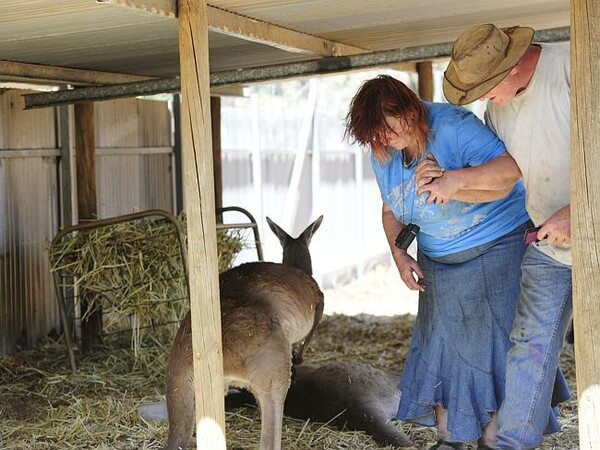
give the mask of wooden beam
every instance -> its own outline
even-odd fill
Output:
[[[74,188],[72,167],[74,151],[72,142],[70,113],[70,109],[69,105],[62,105],[57,108],[57,115],[59,119],[60,131],[60,162],[61,206],[61,219],[60,226],[62,228],[74,225],[73,203],[74,197]],[[65,334],[70,331],[64,330]]]
[[[364,53],[369,50],[363,48],[347,45],[290,29],[213,7],[208,7],[208,15],[209,29],[215,32],[232,36],[242,39],[275,47],[290,52],[320,55],[325,57]]]
[[[211,96],[210,100],[211,108],[211,121],[212,143],[212,148],[214,172],[215,209],[223,207],[222,167],[221,125],[221,98],[217,96]],[[221,218],[217,217],[218,221],[222,222]]]
[[[210,80],[212,87],[262,82],[266,81],[325,74],[376,67],[386,67],[403,63],[436,59],[449,56],[454,42],[434,44],[339,57],[332,57],[309,61],[243,69],[238,69],[211,73]],[[179,78],[159,79],[154,79],[146,81],[113,86],[85,87],[63,92],[55,92],[24,95],[26,109],[35,108],[87,100],[103,100],[171,92],[178,92],[180,88]],[[536,42],[553,42],[569,40],[569,31],[568,27],[537,31],[535,37]]]
[[[211,97],[221,97],[225,96],[238,97],[244,97],[244,87],[240,85],[230,85],[232,86],[211,87],[210,91]]]
[[[181,213],[184,209],[183,180],[182,146],[181,139],[182,139],[181,110],[181,95],[176,93],[173,97],[173,159],[175,180],[174,181],[174,200],[175,210],[177,214]]]
[[[188,238],[189,289],[191,312],[192,340],[196,410],[196,431],[197,447],[218,450],[226,450],[225,429],[223,363],[217,255],[215,206],[213,179],[213,166],[211,146],[211,123],[208,60],[208,31],[206,5],[205,0],[179,0],[179,44],[182,104],[182,142],[185,208],[187,214]]]
[[[166,17],[177,18],[177,0],[96,0],[97,3],[108,4],[123,6],[138,10],[161,15]]]
[[[598,58],[600,35],[600,2],[596,0],[571,0],[571,124],[572,163],[571,168],[571,210],[573,245],[573,296],[576,369],[580,450],[600,449],[600,301],[600,235],[597,228],[600,222],[600,131],[597,120],[600,113],[600,62]]]
[[[33,82],[39,83],[85,85],[106,85],[135,82],[151,79],[148,77],[88,70],[70,68],[37,64],[30,64],[4,60],[0,60],[0,80],[26,82],[30,83]]]
[[[95,169],[95,131],[94,104],[91,102],[82,102],[76,104],[74,109],[75,129],[76,165],[77,185],[77,202],[79,222],[86,221],[97,220],[96,172]]]
[[[340,56],[367,52],[367,49],[340,43],[290,29],[211,6],[207,6],[208,24],[208,29],[214,32],[231,36],[241,39],[275,47],[289,52],[311,54],[325,56]],[[177,17],[177,6],[175,0],[96,0],[102,3],[124,6],[144,11],[156,13],[168,17]]]
[[[79,223],[97,220],[96,172],[95,167],[95,135],[94,104],[90,102],[84,102],[74,105],[75,132],[77,204]],[[102,310],[98,307],[94,312],[85,315],[81,322],[81,348],[84,353],[102,344]],[[82,312],[86,312],[93,302],[91,292],[81,292],[81,298]]]
[[[433,101],[434,93],[433,66],[431,61],[424,61],[416,64],[418,75],[418,90],[419,96],[422,100],[431,102]]]

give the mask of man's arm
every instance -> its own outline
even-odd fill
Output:
[[[433,155],[428,155],[426,160],[419,165],[416,171],[418,194],[429,193],[426,203],[447,203],[450,199],[468,202],[488,202],[502,198],[510,192],[521,176],[521,173],[515,161],[507,152],[486,163],[479,166],[447,171],[439,167]]]
[[[510,188],[503,190],[465,190],[459,191],[452,196],[452,199],[464,202],[473,203],[484,203],[494,201],[501,199],[505,197],[512,191],[513,187],[511,186]]]

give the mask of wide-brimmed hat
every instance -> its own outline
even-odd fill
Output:
[[[518,26],[500,29],[491,23],[473,27],[462,34],[454,43],[451,56],[451,60],[444,74],[443,89],[444,95],[450,103],[462,105],[475,101],[489,92],[505,78],[516,64],[532,42],[534,33],[532,28]]]

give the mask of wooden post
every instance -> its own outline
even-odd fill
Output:
[[[94,106],[93,102],[75,103],[74,109],[75,129],[77,204],[79,223],[97,220],[96,174],[95,165],[95,139]],[[102,311],[100,307],[86,316],[81,323],[81,352],[86,352],[102,343]],[[87,310],[91,300],[88,293],[81,291],[81,308],[82,314]]]
[[[419,97],[425,101],[433,101],[434,94],[434,90],[433,69],[431,61],[425,61],[417,63]]]
[[[211,100],[210,104],[211,114],[212,146],[213,155],[214,175],[215,208],[221,208],[223,205],[222,174],[222,158],[221,135],[221,98],[217,96],[211,96]],[[222,222],[221,217],[218,222]]]
[[[600,129],[597,124],[600,113],[600,61],[598,57],[600,50],[600,2],[596,0],[571,0],[571,79],[572,87],[571,102],[572,126],[571,209],[573,244],[573,289],[576,370],[580,443],[580,450],[600,449],[600,346],[600,248],[600,235],[596,232],[600,219]]]
[[[180,0],[178,4],[179,26],[179,40],[182,100],[182,151],[183,155],[185,208],[187,213],[191,316],[196,408],[196,429],[197,447],[214,450],[226,449],[225,436],[224,391],[220,309],[216,237],[216,227],[211,140],[211,125],[209,79],[207,10],[205,0]]]
[[[69,107],[69,105],[62,105],[57,107],[58,119],[60,126],[60,175],[61,207],[60,222],[62,227],[70,226],[74,224],[73,219],[73,204],[72,162],[73,150],[72,146]]]
[[[173,134],[174,138],[173,143],[173,161],[175,168],[174,172],[175,182],[175,200],[174,202],[176,215],[180,213],[184,210],[183,179],[182,148],[181,139],[182,128],[181,123],[181,94],[177,94],[173,96]]]

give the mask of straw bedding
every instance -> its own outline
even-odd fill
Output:
[[[140,403],[164,400],[164,377],[169,346],[142,348],[136,359],[128,345],[78,357],[80,371],[76,374],[71,374],[62,342],[50,342],[40,349],[20,352],[0,360],[0,449],[160,449],[166,441],[167,423],[146,422],[138,417],[137,408]],[[401,369],[406,353],[413,320],[410,315],[387,318],[372,316],[345,316],[337,315],[324,318],[306,355],[307,362],[348,361],[366,361],[378,367],[393,370]],[[320,449],[343,449],[366,450],[378,448],[373,441],[362,433],[337,430],[326,425],[285,418],[283,433],[283,448],[291,450]],[[234,450],[259,448],[260,420],[255,408],[244,408],[226,415],[228,448]],[[572,400],[563,409],[564,431],[548,439],[544,449],[569,450],[578,448],[576,405]],[[432,430],[404,424],[403,428],[415,442],[417,448],[421,450],[436,439]],[[570,384],[574,386],[573,360],[571,351],[566,351],[562,359]],[[192,441],[190,448],[196,448]]]
[[[37,350],[23,351],[11,356],[0,358],[0,449],[161,449],[166,442],[167,424],[163,422],[146,422],[138,416],[137,409],[141,403],[164,400],[166,364],[171,340],[153,339],[150,331],[145,339],[139,338],[133,347],[128,333],[105,336],[105,347],[88,355],[77,355],[78,373],[70,373],[64,342],[51,339]],[[387,317],[363,315],[355,316],[332,315],[324,317],[305,355],[305,362],[354,361],[367,362],[379,368],[397,372],[401,371],[407,352],[414,319],[410,314]],[[103,238],[96,238],[97,248],[73,251],[76,244],[71,241],[69,249],[50,249],[59,253],[51,258],[58,263],[53,267],[78,276],[80,285],[97,292],[103,292],[122,282],[125,275],[131,273],[132,261],[112,260],[106,255],[111,252]],[[158,300],[167,295],[185,297],[183,287],[173,287],[174,280],[180,280],[180,267],[155,267],[155,258],[145,259],[138,254],[130,252],[143,271],[128,278],[146,289],[134,290],[129,282],[127,295],[104,295],[123,320],[135,314],[142,322],[147,311],[141,311],[138,304],[147,301],[148,284]],[[341,431],[327,425],[285,418],[283,426],[283,450],[324,449],[368,450],[378,448],[369,436],[359,432]],[[226,414],[228,448],[232,450],[257,449],[260,436],[260,420],[256,409],[247,407]],[[543,449],[578,450],[577,414],[575,400],[563,406],[563,432],[548,439]],[[434,430],[407,424],[398,424],[414,441],[417,449],[422,449],[435,442]],[[575,387],[573,352],[566,350],[561,362],[571,386]],[[177,251],[171,237],[169,246],[150,251],[168,264],[175,257],[168,252]],[[167,309],[160,314],[169,318],[181,317],[182,309]],[[356,289],[356,297],[369,295],[378,299],[375,287],[371,293]],[[108,281],[97,269],[101,266],[113,278]],[[156,272],[166,274],[164,283],[157,281]],[[145,238],[133,238],[128,242],[150,241]],[[82,253],[95,254],[94,259],[86,259]],[[344,290],[352,302],[349,288],[345,285]],[[91,281],[96,273],[100,280]],[[193,440],[189,448],[196,448]]]

